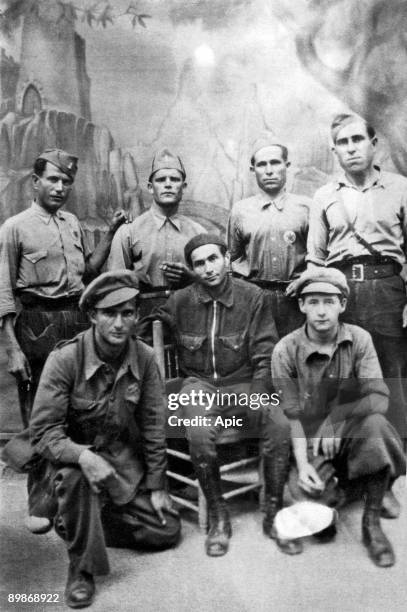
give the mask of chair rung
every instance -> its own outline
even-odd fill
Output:
[[[222,465],[220,468],[220,472],[223,473],[242,467],[245,467],[254,463],[258,462],[258,457],[251,457],[253,458],[248,458],[239,460],[228,464]]]
[[[170,494],[170,497],[179,504],[188,508],[196,512],[199,512],[199,507],[191,502],[183,498],[177,496],[173,494]]]
[[[196,488],[198,487],[198,482],[195,478],[194,480],[169,470],[167,470],[166,473],[167,476],[172,478],[176,480],[187,484]]]
[[[240,487],[229,492],[223,493],[223,498],[227,499],[243,494],[249,491],[254,490],[260,487],[262,483],[254,483],[256,484],[245,485],[247,486]]]
[[[167,448],[167,453],[168,455],[188,461],[191,461],[191,457],[190,455],[173,449]]]

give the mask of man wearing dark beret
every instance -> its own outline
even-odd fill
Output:
[[[185,169],[180,157],[174,154],[166,147],[155,154],[148,182],[148,189],[153,198],[153,202],[149,210],[137,217],[132,223],[122,227],[114,238],[108,263],[108,269],[130,269],[135,271],[139,280],[141,305],[141,314],[148,314],[153,306],[163,302],[171,290],[184,286],[193,280],[190,270],[185,264],[183,250],[185,245],[191,237],[206,230],[200,224],[178,212],[184,189],[187,187]]]
[[[221,556],[227,552],[231,535],[231,525],[225,501],[222,496],[219,466],[216,444],[217,437],[224,431],[224,419],[235,417],[240,423],[242,437],[260,437],[264,469],[265,497],[265,516],[263,527],[266,537],[276,538],[273,524],[276,513],[282,506],[284,485],[288,471],[289,453],[289,425],[278,405],[270,399],[270,356],[277,339],[269,295],[258,287],[229,275],[229,256],[225,242],[214,233],[196,235],[185,245],[185,260],[200,280],[171,294],[166,303],[151,315],[144,325],[157,318],[163,321],[173,334],[177,347],[180,369],[185,378],[180,392],[184,398],[180,416],[183,420],[195,471],[208,505],[209,529],[205,545],[208,556]],[[296,542],[276,540],[280,549],[287,554],[296,554]]]
[[[90,606],[94,595],[94,576],[109,573],[106,546],[161,550],[177,544],[180,534],[180,521],[165,490],[166,451],[165,438],[165,412],[163,387],[152,349],[136,338],[134,332],[137,315],[135,276],[130,271],[104,272],[85,289],[80,301],[81,308],[88,313],[92,327],[69,341],[59,344],[49,357],[42,373],[30,421],[30,436],[35,449],[43,459],[40,466],[44,496],[52,495],[52,503],[47,502],[48,517],[53,523],[56,531],[66,542],[69,560],[66,602],[71,608]]]
[[[365,500],[362,522],[363,541],[373,562],[380,567],[390,567],[396,562],[391,544],[382,530],[380,519],[383,511],[383,500],[390,481],[405,473],[406,464],[401,441],[396,431],[385,417],[388,407],[389,390],[383,380],[382,373],[370,334],[359,326],[339,322],[339,315],[345,311],[349,290],[346,277],[340,270],[319,268],[308,271],[300,277],[297,287],[300,308],[306,317],[305,325],[281,339],[274,349],[272,357],[272,376],[274,385],[279,394],[282,408],[290,421],[293,448],[298,474],[298,485],[308,495],[317,499],[324,493],[327,482],[323,475],[335,473],[344,490],[357,487],[362,490]],[[335,531],[331,528],[329,536],[335,536]]]
[[[8,371],[17,379],[21,412],[25,426],[28,420],[42,368],[49,353],[59,340],[70,338],[88,325],[86,318],[78,309],[79,298],[85,284],[98,274],[108,255],[114,233],[125,220],[124,212],[115,212],[107,233],[91,254],[88,249],[83,231],[76,216],[62,209],[70,194],[78,167],[78,158],[60,149],[47,149],[35,160],[32,181],[35,198],[30,208],[6,220],[0,231],[0,327],[8,355]],[[27,524],[32,531],[47,529],[47,522],[30,519]],[[21,302],[22,309],[16,319],[17,299]]]

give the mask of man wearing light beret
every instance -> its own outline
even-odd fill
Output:
[[[66,595],[67,604],[74,608],[91,605],[94,594],[94,576],[110,572],[106,546],[160,550],[175,545],[180,537],[180,521],[165,490],[166,455],[163,387],[152,349],[134,336],[134,328],[137,317],[137,289],[134,274],[129,271],[105,272],[92,282],[83,293],[79,304],[90,318],[91,328],[57,347],[46,362],[39,385],[30,422],[31,439],[35,449],[42,458],[41,467],[43,492],[53,492],[53,504],[47,503],[48,517],[53,523],[56,531],[66,542],[69,559],[69,568]]]

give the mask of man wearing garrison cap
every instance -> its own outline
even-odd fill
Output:
[[[69,338],[88,326],[86,319],[78,308],[79,297],[86,283],[98,274],[108,255],[114,233],[126,218],[121,210],[114,214],[107,233],[91,254],[87,247],[83,231],[76,216],[62,209],[72,189],[78,167],[78,158],[60,149],[47,149],[35,160],[32,178],[34,201],[28,209],[6,220],[0,231],[0,326],[2,330],[2,339],[8,352],[8,371],[17,378],[22,419],[26,426],[42,368],[49,353],[58,341]],[[32,530],[42,529],[42,521],[31,520],[29,525]],[[17,298],[23,308],[16,318]]]
[[[183,250],[185,245],[192,236],[205,231],[201,225],[178,212],[184,189],[187,187],[185,170],[181,159],[166,147],[155,154],[148,182],[148,189],[154,200],[149,210],[138,217],[130,224],[123,226],[114,238],[108,263],[108,269],[130,269],[135,271],[139,280],[141,293],[141,314],[149,312],[158,299],[161,304],[168,295],[169,290],[183,286],[192,280],[190,271],[185,264]]]
[[[92,326],[69,341],[58,345],[48,358],[41,376],[30,422],[31,441],[42,460],[39,469],[44,497],[51,493],[52,501],[47,503],[48,519],[53,522],[56,531],[66,543],[69,560],[68,578],[65,595],[67,604],[75,609],[91,605],[94,593],[94,576],[110,572],[106,546],[160,550],[177,544],[180,533],[180,521],[165,490],[166,451],[165,440],[165,411],[162,381],[155,360],[153,350],[135,337],[134,328],[137,317],[137,290],[134,273],[128,271],[104,272],[86,288],[80,300],[80,307],[87,312]]]
[[[290,166],[287,147],[274,141],[268,136],[257,140],[253,147],[250,169],[255,176],[259,190],[257,194],[234,204],[230,216],[228,226],[228,241],[234,273],[238,274],[270,292],[274,316],[278,333],[281,337],[299,326],[303,320],[295,298],[286,292],[291,281],[299,276],[305,267],[306,246],[310,200],[307,196],[293,194],[286,191],[287,170]]]
[[[224,429],[224,418],[238,418],[242,437],[260,437],[264,469],[265,505],[264,534],[275,539],[274,517],[282,505],[283,490],[288,470],[289,452],[289,425],[278,405],[270,400],[270,356],[277,337],[271,309],[270,296],[260,288],[228,274],[229,258],[225,242],[217,234],[205,233],[194,237],[185,245],[185,260],[198,278],[196,282],[171,294],[166,303],[151,315],[148,320],[161,319],[172,332],[177,346],[180,369],[185,378],[180,393],[191,400],[184,400],[179,416],[183,418],[194,468],[208,505],[209,528],[205,546],[208,556],[221,556],[227,552],[231,533],[231,525],[225,501],[222,496],[216,441]],[[278,546],[286,554],[296,554],[296,544],[276,539]],[[232,398],[228,401],[216,400],[217,394]],[[194,397],[202,398],[197,404]]]
[[[282,408],[290,421],[294,454],[298,475],[298,485],[308,495],[318,500],[323,495],[328,482],[323,476],[336,474],[340,485],[346,489],[357,483],[365,498],[362,526],[363,541],[373,562],[380,567],[388,567],[394,564],[395,556],[391,545],[381,528],[380,518],[383,514],[383,500],[390,481],[405,473],[406,467],[401,441],[396,431],[386,419],[389,392],[384,380],[370,334],[359,326],[339,322],[339,316],[345,311],[349,290],[346,276],[335,268],[317,268],[304,272],[297,284],[299,307],[306,317],[305,325],[289,334],[278,342],[272,354],[272,375],[274,387],[278,391]],[[331,527],[329,535],[334,536],[336,531]]]

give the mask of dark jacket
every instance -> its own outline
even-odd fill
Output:
[[[160,319],[170,328],[177,345],[181,371],[184,375],[207,379],[219,385],[254,380],[258,389],[268,389],[271,381],[270,368],[271,353],[278,339],[271,308],[270,298],[267,293],[255,286],[239,279],[227,277],[222,291],[215,301],[203,285],[196,283],[173,293],[164,305],[150,315],[140,326],[143,331],[153,319]]]

